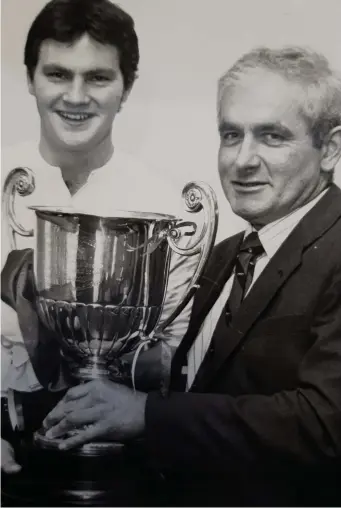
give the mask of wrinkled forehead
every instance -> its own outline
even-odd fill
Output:
[[[38,63],[38,67],[51,66],[61,67],[76,73],[79,72],[87,72],[94,68],[101,67],[115,70],[119,68],[119,53],[117,47],[102,44],[93,39],[85,33],[82,37],[70,43],[61,42],[51,39],[47,39],[43,41],[40,47]]]
[[[255,68],[242,71],[231,80],[222,88],[220,97],[219,108],[219,120],[245,125],[254,124],[276,122],[300,123],[305,120],[303,113],[304,107],[304,91],[301,84],[290,81],[280,74],[260,68]]]

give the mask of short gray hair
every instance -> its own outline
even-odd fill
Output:
[[[265,47],[259,47],[245,54],[219,79],[217,104],[219,117],[222,98],[227,88],[233,85],[246,70],[257,68],[263,68],[281,75],[288,80],[301,85],[306,97],[302,105],[302,112],[308,123],[314,146],[320,148],[326,135],[335,127],[341,125],[341,78],[331,67],[326,57],[307,48],[299,47],[286,47],[279,49],[273,49]]]

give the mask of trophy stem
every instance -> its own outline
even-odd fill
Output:
[[[81,383],[87,382],[96,379],[110,379],[116,382],[130,383],[131,379],[131,371],[129,364],[125,364],[119,357],[117,358],[111,359],[109,364],[106,358],[95,356],[87,358],[87,359],[80,363],[74,362],[69,359],[67,360],[70,377],[76,382]]]
[[[91,357],[81,364],[75,364],[70,365],[70,376],[79,382],[85,382],[90,381],[96,379],[108,379],[109,375],[107,367],[107,362],[105,359],[97,357]]]

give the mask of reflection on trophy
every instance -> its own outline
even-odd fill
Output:
[[[117,211],[113,214],[91,214],[85,211],[66,208],[32,206],[37,218],[34,271],[37,313],[42,324],[52,333],[59,344],[70,375],[74,383],[100,378],[125,379],[120,359],[125,353],[134,352],[138,356],[141,347],[148,342],[159,340],[163,331],[182,311],[194,294],[215,240],[218,218],[216,200],[212,189],[206,184],[193,182],[186,185],[182,193],[186,210],[203,218],[201,228],[194,222],[184,221],[171,215],[133,211]],[[184,256],[200,254],[197,268],[187,290],[170,316],[159,326],[159,322],[166,293],[172,251]],[[16,168],[9,175],[5,183],[4,202],[11,231],[22,235],[32,235],[32,231],[27,231],[16,219],[14,201],[16,193],[26,195],[34,191],[34,175],[28,168]],[[116,443],[89,443],[71,453],[84,461],[88,457],[102,457],[115,454],[124,445]],[[47,439],[42,429],[34,435],[35,446],[62,456],[70,452],[58,451],[61,438]],[[73,497],[78,497],[79,502],[94,499],[101,488],[90,486],[73,491]],[[185,234],[189,237],[185,246],[179,246]]]

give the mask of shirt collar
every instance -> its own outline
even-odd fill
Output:
[[[319,202],[329,189],[328,187],[316,197],[301,207],[281,218],[266,225],[258,231],[259,238],[264,248],[266,255],[271,259],[279,248],[305,215]],[[256,229],[250,224],[248,224],[245,233],[245,237]]]

